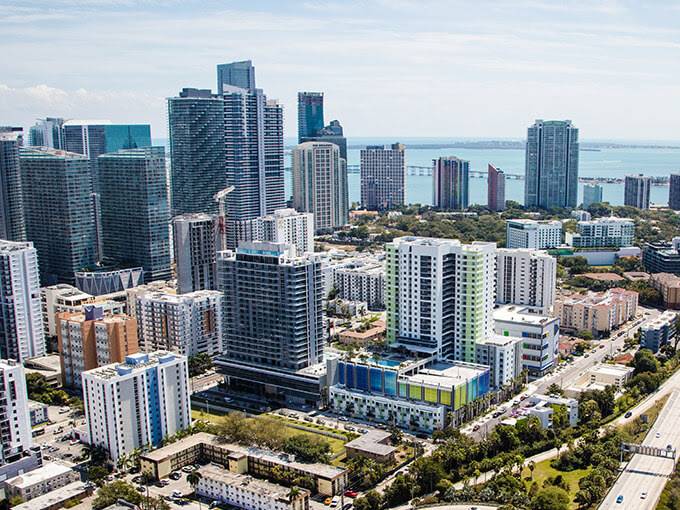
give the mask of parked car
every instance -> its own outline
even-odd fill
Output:
[[[354,498],[357,497],[358,493],[355,491],[351,490],[347,490],[344,494],[346,497],[350,497]]]
[[[624,499],[623,495],[619,495],[616,499],[616,503],[619,504],[621,504],[622,503]]]
[[[169,477],[173,480],[179,480],[182,476],[180,472],[176,471],[172,473],[171,473]]]
[[[632,412],[630,411],[629,411],[625,413],[624,417],[626,418],[630,418],[632,416]]]

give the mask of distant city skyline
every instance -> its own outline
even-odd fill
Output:
[[[617,1],[556,3],[540,0],[512,3],[427,1],[427,9],[414,0],[360,2],[332,0],[313,2],[234,1],[227,6],[214,0],[161,5],[153,2],[139,4],[108,0],[77,2],[72,0],[36,1],[27,6],[3,2],[0,28],[5,36],[0,44],[3,54],[18,56],[7,60],[0,83],[0,105],[5,123],[30,127],[38,117],[59,116],[66,118],[108,118],[117,123],[151,123],[153,138],[166,138],[165,100],[186,85],[215,88],[215,63],[252,59],[258,73],[258,85],[283,104],[286,138],[297,134],[296,93],[309,89],[325,93],[327,119],[339,118],[351,137],[380,136],[399,138],[410,135],[445,137],[524,138],[526,126],[536,119],[571,118],[583,133],[583,140],[669,140],[680,131],[680,105],[672,98],[679,71],[675,63],[678,44],[680,11],[671,4],[655,2],[654,10]],[[168,36],[181,28],[181,41]],[[467,119],[465,123],[450,123],[452,117]],[[457,19],[454,31],[448,20]],[[228,44],[220,34],[230,34]]]

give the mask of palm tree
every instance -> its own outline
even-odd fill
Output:
[[[194,491],[195,494],[197,486],[202,478],[202,476],[200,472],[197,471],[193,471],[187,475],[187,481],[191,486]],[[197,497],[199,504],[199,510],[201,507],[201,502],[200,497]]]
[[[534,461],[530,461],[528,464],[528,467],[530,471],[531,475],[531,480],[533,480],[533,474],[536,467],[536,465]]]
[[[289,500],[289,502],[293,502],[293,500],[299,496],[301,492],[299,488],[296,486],[292,486],[287,496]]]

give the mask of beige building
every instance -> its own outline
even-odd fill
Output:
[[[262,509],[277,510],[309,510],[310,491],[301,489],[294,495],[289,488],[247,475],[232,472],[220,467],[210,465],[199,470],[201,477],[198,482],[197,493],[203,497],[240,508],[248,510],[258,510]]]
[[[602,293],[590,292],[583,294],[573,294],[561,297],[555,304],[555,314],[560,320],[560,329],[565,332],[574,333],[581,331],[589,331],[596,335],[605,335],[636,316],[638,301],[638,293],[620,288],[614,288]]]
[[[288,473],[295,477],[308,478],[313,482],[313,487],[305,487],[323,495],[332,496],[343,492],[347,484],[348,470],[325,464],[315,463],[303,463],[295,461],[294,456],[262,449],[221,442],[218,437],[207,433],[198,433],[166,446],[140,456],[141,471],[157,479],[166,478],[171,473],[188,465],[203,461],[219,464],[230,472],[244,475],[248,474],[262,478],[271,478],[274,473]]]
[[[103,309],[95,305],[85,305],[85,313],[74,313],[64,312],[57,315],[57,329],[58,349],[60,354],[63,383],[66,387],[82,387],[81,374],[85,371],[109,364],[123,361],[127,355],[139,352],[137,333],[137,320],[126,315],[104,315]]]
[[[680,309],[680,277],[674,274],[668,273],[657,273],[651,275],[650,282],[652,286],[660,291],[663,297],[664,305],[669,309]]]
[[[629,381],[635,368],[617,364],[598,364],[589,369],[575,381],[572,385],[565,389],[565,396],[574,398],[578,398],[582,392],[590,390],[602,390],[609,386],[615,386],[618,390],[622,390],[625,384]]]
[[[75,482],[79,481],[80,477],[77,472],[66,466],[55,463],[47,463],[41,467],[5,481],[4,484],[7,496],[10,498],[18,496],[24,501],[28,501]]]

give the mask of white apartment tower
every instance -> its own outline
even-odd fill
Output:
[[[503,304],[525,305],[543,314],[549,314],[553,307],[556,293],[556,276],[557,264],[556,259],[545,252],[528,249],[498,249],[496,259],[496,303]]]
[[[400,237],[386,245],[387,268],[385,297],[387,313],[387,339],[391,344],[404,346],[412,351],[435,355],[440,358],[449,357],[461,361],[476,362],[476,345],[493,334],[493,321],[492,316],[495,299],[495,278],[496,244],[476,242],[466,245],[457,240],[414,237]]]
[[[85,416],[91,445],[105,448],[114,462],[138,448],[149,446],[159,446],[164,438],[171,436],[188,427],[191,422],[190,395],[187,357],[160,351],[152,353],[140,353],[127,356],[124,363],[117,363],[93,369],[82,374]]]
[[[238,231],[236,235],[238,241],[259,241],[291,244],[295,248],[297,256],[301,256],[306,253],[314,253],[314,214],[310,212],[299,212],[291,208],[277,210],[272,214],[241,222],[237,225]]]
[[[43,323],[37,253],[32,242],[16,242],[0,240],[0,289],[2,293],[0,308],[3,320],[3,326],[0,330],[0,359],[13,359],[20,362],[29,358],[43,356],[46,351]]]
[[[182,294],[206,289],[215,290],[216,254],[217,249],[216,240],[216,220],[214,216],[203,213],[189,213],[173,218],[173,240],[178,292]]]
[[[205,290],[179,295],[159,291],[147,290],[136,291],[132,289],[128,293],[128,301],[134,301],[133,306],[129,306],[129,312],[137,319],[139,348],[143,352],[150,352],[158,350],[167,350],[189,357],[201,353],[213,356],[223,351],[222,311],[223,294],[218,291]]]
[[[624,218],[610,217],[608,218],[600,218],[588,221],[579,221],[577,224],[577,233],[570,232],[566,234],[566,243],[576,248],[621,247],[628,247],[633,246],[635,234],[635,224],[632,219]]]
[[[21,458],[23,452],[32,446],[32,434],[24,370],[21,364],[13,360],[0,360],[0,466],[12,462]]]
[[[556,220],[552,221],[539,221],[528,219],[512,219],[506,221],[506,248],[513,248],[547,249],[559,246],[562,242],[562,223]]]
[[[317,233],[327,233],[342,227],[348,223],[348,197],[346,161],[340,157],[340,151],[337,145],[327,142],[305,142],[294,148],[292,152],[293,196],[293,206],[297,211],[312,212],[314,216],[314,223]]]

